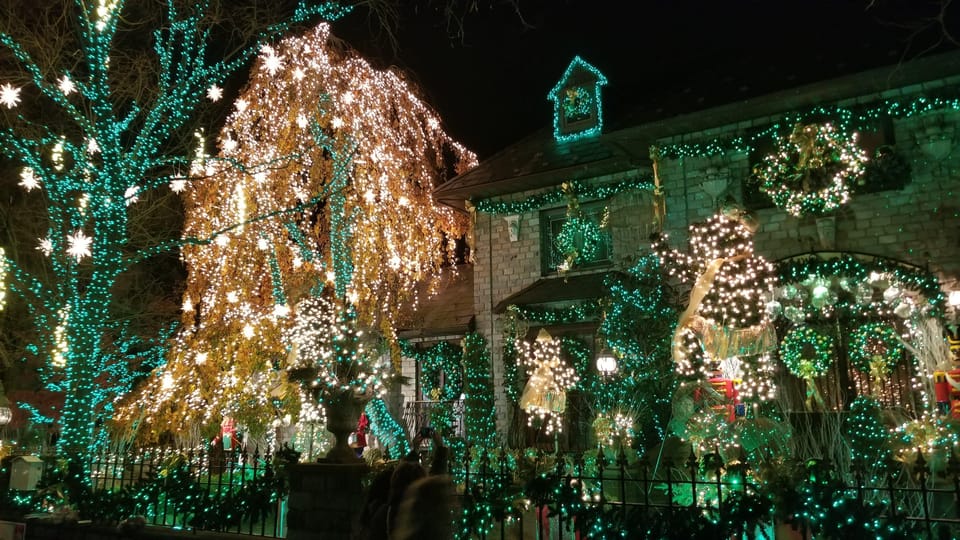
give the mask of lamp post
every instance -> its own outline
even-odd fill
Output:
[[[596,366],[599,373],[605,378],[615,373],[618,369],[616,357],[607,347],[603,347],[596,356]]]
[[[7,425],[12,420],[12,412],[9,401],[5,394],[1,380],[0,382],[0,427]]]

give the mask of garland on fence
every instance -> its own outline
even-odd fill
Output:
[[[573,181],[567,182],[568,189],[558,188],[537,194],[520,201],[496,201],[491,198],[472,201],[477,212],[498,215],[520,214],[537,210],[548,205],[554,205],[563,201],[567,198],[568,191],[580,199],[605,199],[627,191],[645,190],[652,191],[654,187],[651,175],[646,174],[607,184],[592,185],[588,183]]]
[[[721,137],[702,143],[681,143],[660,145],[653,149],[661,158],[674,159],[689,157],[709,157],[723,155],[729,153],[750,153],[766,142],[782,134],[796,124],[820,122],[827,118],[843,131],[875,131],[881,120],[889,118],[906,118],[937,111],[960,111],[960,99],[921,96],[907,101],[888,100],[862,108],[848,108],[836,106],[820,106],[784,115],[781,120],[762,130],[745,135]]]

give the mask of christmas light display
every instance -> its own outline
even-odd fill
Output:
[[[598,135],[602,132],[603,122],[600,88],[608,83],[606,77],[595,67],[576,56],[568,66],[557,85],[549,91],[548,98],[554,102],[554,138],[559,142],[567,142]],[[570,77],[578,71],[589,75],[589,77]],[[582,123],[588,124],[581,127]]]
[[[211,243],[188,243],[181,252],[188,269],[182,330],[172,348],[168,370],[176,382],[168,392],[153,380],[134,407],[145,405],[144,425],[210,425],[228,413],[251,430],[276,412],[265,396],[280,395],[284,414],[296,414],[297,402],[282,374],[287,345],[281,337],[293,319],[292,304],[302,300],[318,282],[328,284],[340,301],[352,305],[359,326],[390,342],[396,362],[400,358],[393,331],[400,319],[420,305],[420,291],[434,292],[439,269],[454,256],[454,241],[466,231],[467,218],[433,202],[431,190],[451,173],[475,163],[475,157],[442,131],[439,117],[425,105],[407,81],[395,72],[376,70],[331,36],[326,24],[264,48],[219,138],[220,152],[198,151],[192,166],[197,177],[182,192],[186,205],[185,239],[217,237]],[[194,359],[202,352],[211,360],[201,364]],[[189,407],[171,407],[177,403],[190,403]]]
[[[6,258],[2,247],[0,247],[0,310],[3,310],[6,300],[6,281],[5,281],[7,270]]]
[[[111,311],[117,279],[134,266],[177,244],[169,243],[143,248],[131,245],[128,226],[134,208],[131,188],[139,199],[179,177],[174,169],[188,165],[188,157],[176,153],[176,139],[203,101],[208,87],[222,82],[250,60],[262,43],[286,32],[291,25],[319,15],[333,20],[347,11],[334,1],[311,6],[299,1],[293,17],[264,31],[233,57],[216,58],[208,48],[211,34],[203,18],[206,2],[168,3],[162,31],[157,31],[152,42],[157,56],[156,83],[147,99],[134,103],[116,90],[126,75],[110,65],[122,16],[123,2],[102,4],[72,2],[78,50],[71,50],[62,63],[62,72],[47,73],[12,36],[0,33],[0,44],[9,51],[31,81],[30,93],[44,101],[66,133],[40,128],[24,117],[17,126],[0,129],[0,145],[6,155],[25,166],[20,184],[30,192],[42,191],[47,210],[46,237],[41,244],[50,257],[42,274],[30,275],[7,255],[3,261],[10,274],[9,289],[24,299],[39,331],[38,351],[49,356],[54,348],[54,330],[61,321],[57,314],[66,311],[64,367],[45,370],[45,381],[66,395],[59,425],[58,449],[67,454],[85,453],[105,440],[101,432],[112,414],[113,401],[128,389],[137,360],[128,356],[134,342],[144,348],[144,342],[115,321]],[[19,105],[21,89],[4,82],[2,96],[5,107]]]
[[[542,328],[534,343],[519,340],[517,347],[519,351],[521,363],[527,370],[529,379],[520,400],[520,407],[528,413],[528,424],[532,425],[535,418],[539,420],[546,434],[562,431],[563,414],[566,407],[566,393],[576,385],[579,379],[573,368],[565,364],[561,358],[560,342],[552,337]]]
[[[761,191],[770,196],[775,204],[792,215],[822,214],[834,210],[849,201],[851,191],[863,175],[867,159],[865,153],[856,143],[856,132],[849,136],[836,130],[832,124],[808,125],[797,124],[786,138],[775,137],[776,147],[773,153],[766,155],[754,170]]]
[[[653,191],[652,175],[639,175],[628,179],[606,184],[590,184],[574,181],[567,182],[565,187],[561,187],[539,193],[519,201],[502,201],[491,199],[480,199],[471,202],[478,212],[496,215],[518,214],[538,210],[542,207],[562,202],[571,194],[583,200],[605,199],[624,192],[635,190]]]
[[[706,157],[719,156],[729,153],[750,153],[766,142],[781,136],[798,124],[809,124],[822,121],[826,117],[840,132],[875,131],[888,119],[908,118],[943,111],[960,111],[960,99],[931,96],[919,96],[903,100],[887,100],[867,104],[857,107],[818,106],[803,110],[786,113],[779,121],[762,130],[752,131],[748,134],[720,137],[704,143],[682,143],[661,145],[656,148],[657,155],[666,159],[676,159],[684,157]]]
[[[441,341],[426,349],[420,349],[411,345],[405,341],[401,341],[401,350],[404,357],[412,359],[420,366],[420,380],[424,395],[436,395],[440,401],[450,401],[458,399],[463,392],[462,359],[464,354],[462,348],[446,341]]]
[[[879,391],[882,384],[902,358],[904,349],[898,337],[895,329],[888,325],[879,323],[866,323],[856,328],[852,332],[848,354],[851,362],[857,369],[872,376],[874,380],[874,388]]]
[[[605,231],[608,225],[608,213],[605,208],[599,222],[581,210],[578,197],[570,183],[564,182],[561,187],[567,197],[567,206],[566,219],[554,241],[557,252],[563,257],[563,261],[558,261],[557,268],[562,273],[572,268],[576,265],[595,261],[600,254],[607,240],[608,235]]]
[[[671,275],[693,285],[688,306],[680,318],[673,341],[673,356],[680,374],[688,378],[721,378],[731,380],[742,380],[738,385],[738,392],[745,398],[770,400],[775,392],[770,379],[773,367],[769,353],[776,347],[776,338],[766,310],[776,282],[773,266],[762,257],[753,253],[752,235],[757,225],[738,209],[728,208],[705,221],[690,225],[689,253],[669,250],[663,237],[655,238],[652,246]]]
[[[470,444],[480,448],[493,448],[497,441],[494,392],[489,355],[483,335],[476,333],[471,333],[464,337],[463,344],[464,392],[465,395],[464,410],[465,435]]]
[[[870,468],[875,472],[885,471],[892,465],[891,436],[890,430],[883,425],[881,408],[879,403],[876,399],[865,396],[860,396],[851,403],[849,413],[844,423],[844,436],[850,447],[852,459],[862,467]]]
[[[807,398],[806,405],[809,410],[814,402],[823,407],[824,401],[817,387],[816,378],[823,376],[833,363],[835,354],[833,337],[807,326],[801,326],[792,329],[787,333],[780,345],[780,358],[792,375],[803,378],[807,386]]]
[[[293,345],[291,370],[307,370],[311,374],[305,381],[305,386],[321,403],[328,396],[346,393],[357,396],[381,397],[385,390],[383,383],[379,354],[375,347],[371,347],[358,323],[356,313],[352,306],[339,303],[328,287],[319,296],[306,298],[297,304],[294,310],[294,322],[286,338]]]

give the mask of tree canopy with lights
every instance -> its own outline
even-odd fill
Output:
[[[218,425],[222,416],[231,416],[252,430],[262,429],[296,411],[299,398],[282,373],[289,352],[282,334],[296,316],[294,305],[324,286],[332,287],[337,297],[355,307],[356,326],[375,330],[390,343],[395,343],[394,329],[420,300],[416,295],[454,255],[455,240],[466,232],[466,218],[432,201],[432,189],[450,175],[475,162],[475,156],[444,133],[437,115],[418,97],[411,84],[395,71],[377,70],[330,35],[329,25],[323,24],[308,32],[264,48],[219,137],[219,154],[194,162],[194,173],[204,178],[182,188],[186,204],[185,237],[216,237],[213,243],[186,245],[181,252],[189,273],[183,304],[183,326],[170,350],[170,361],[127,408],[127,419],[175,430]]]
[[[158,346],[167,336],[161,335],[152,343],[133,333],[112,313],[118,280],[138,265],[185,242],[199,245],[212,239],[214,231],[187,231],[187,237],[145,246],[131,244],[131,216],[151,193],[190,183],[191,156],[180,151],[179,138],[211,94],[260,50],[260,45],[288,31],[290,26],[318,16],[333,20],[347,11],[336,2],[298,3],[293,14],[284,21],[263,30],[255,40],[225,58],[212,47],[211,21],[206,18],[208,1],[166,2],[165,19],[151,36],[154,66],[133,68],[124,63],[119,29],[125,25],[125,1],[73,2],[75,41],[79,50],[62,48],[62,57],[51,60],[41,45],[55,36],[36,37],[29,48],[9,34],[0,33],[0,44],[16,61],[22,76],[0,82],[0,105],[11,111],[39,101],[45,105],[42,116],[8,115],[9,125],[0,129],[0,146],[7,157],[21,165],[18,184],[32,196],[43,198],[45,234],[35,244],[47,259],[36,273],[9,254],[3,257],[2,266],[8,270],[8,288],[23,300],[39,332],[31,350],[47,360],[44,375],[46,388],[63,393],[66,399],[59,420],[59,450],[70,455],[84,454],[106,439],[102,427],[112,417],[115,400],[135,383],[137,365],[158,362]],[[156,77],[134,94],[124,84],[128,77],[140,82],[145,70]]]

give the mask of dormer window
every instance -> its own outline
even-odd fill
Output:
[[[547,96],[554,102],[554,135],[558,143],[600,134],[602,130],[602,113],[600,88],[607,83],[606,78],[594,67],[577,56],[573,59],[560,80]]]

